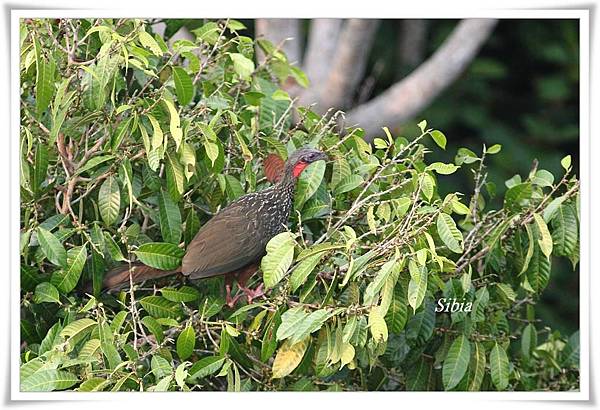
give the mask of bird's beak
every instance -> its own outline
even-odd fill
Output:
[[[320,152],[319,155],[315,161],[321,160],[328,161],[329,157],[323,152]]]

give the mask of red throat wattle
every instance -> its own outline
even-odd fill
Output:
[[[293,176],[296,178],[300,177],[299,176],[303,171],[309,164],[303,161],[298,161],[300,162],[296,163],[293,169]]]

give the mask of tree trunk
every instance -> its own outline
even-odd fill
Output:
[[[303,66],[305,72],[310,80],[310,84],[309,88],[305,90],[301,89],[296,90],[300,95],[299,105],[308,105],[318,99],[319,91],[327,79],[331,67],[331,63],[337,46],[343,20],[341,19],[315,19],[311,21],[310,28]]]
[[[350,107],[354,93],[363,77],[379,20],[367,19],[351,19],[345,23],[338,42],[338,46],[332,61],[330,70],[325,84],[319,93],[319,104],[318,111],[324,112],[331,107],[344,108]]]

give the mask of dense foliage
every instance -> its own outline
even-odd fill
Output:
[[[571,390],[579,387],[579,335],[554,332],[536,317],[536,303],[551,278],[553,259],[563,257],[578,264],[578,185],[568,156],[561,161],[563,172],[557,177],[533,163],[530,173],[509,178],[501,209],[490,208],[491,187],[485,160],[503,154],[501,145],[484,146],[479,153],[459,147],[454,163],[430,162],[424,141],[433,141],[439,149],[453,149],[443,133],[422,121],[417,135],[393,136],[384,128],[372,147],[364,142],[362,129],[337,130],[337,115],[323,117],[297,106],[278,85],[292,79],[302,87],[308,80],[272,43],[243,36],[244,25],[234,20],[207,23],[194,30],[195,41],[179,40],[168,46],[143,20],[27,20],[21,25],[21,391],[74,389],[79,391],[118,390]],[[264,281],[268,295],[252,304],[228,308],[224,303],[222,277],[188,283],[175,276],[112,294],[101,291],[101,280],[110,267],[136,260],[167,270],[179,265],[186,244],[217,209],[244,194],[268,187],[261,161],[271,152],[283,157],[303,145],[319,146],[332,160],[309,165],[298,184],[289,231],[272,238],[255,283]],[[445,194],[439,189],[446,175],[457,172],[473,176],[474,192]],[[467,311],[435,311],[442,299],[464,305]],[[267,56],[263,63],[255,63],[255,47]]]

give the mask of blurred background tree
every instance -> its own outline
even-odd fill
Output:
[[[436,124],[454,143],[477,150],[482,143],[501,142],[506,153],[491,166],[490,180],[506,180],[518,173],[527,173],[534,159],[540,160],[553,173],[559,172],[561,157],[573,153],[574,169],[578,170],[579,134],[579,28],[577,20],[449,20],[397,19],[376,20],[354,19],[259,19],[243,21],[250,37],[267,38],[284,50],[290,60],[303,68],[311,82],[307,90],[290,81],[287,88],[291,95],[322,113],[330,106],[346,111],[345,126],[359,124],[370,134],[381,132],[381,126],[389,126],[394,133],[416,133],[408,124],[416,124],[420,118],[436,118]],[[579,318],[578,276],[573,274],[567,263],[544,294],[544,304],[540,308],[545,320],[563,332],[576,331]],[[155,22],[154,29],[174,41],[179,38],[192,38],[190,31],[202,25],[204,20],[181,19]],[[446,187],[447,192],[466,190],[471,182],[468,175],[456,173]],[[506,186],[489,186],[501,198]],[[453,153],[447,152],[445,158],[439,155],[435,160],[448,161]]]

